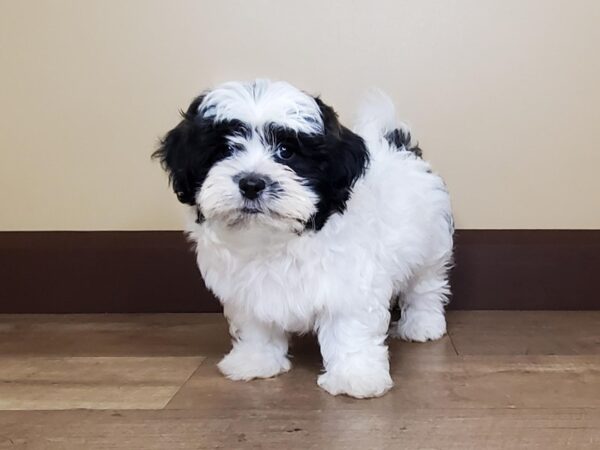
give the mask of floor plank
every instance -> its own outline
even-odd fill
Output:
[[[294,338],[290,350],[294,367],[291,372],[276,378],[245,383],[229,381],[220,375],[215,365],[230,346],[225,320],[218,314],[24,316],[0,316],[0,449],[195,449],[199,448],[332,449],[384,448],[472,450],[529,449],[600,449],[600,314],[596,312],[452,312],[448,315],[449,335],[439,341],[420,344],[389,340],[394,389],[381,399],[362,400],[330,396],[316,386],[316,378],[323,368],[315,337]]]
[[[201,363],[204,358],[198,357],[111,357],[33,358],[1,357],[0,362],[0,410],[40,410],[85,408],[96,409],[158,409],[164,407]]]
[[[449,332],[459,354],[466,355],[600,355],[600,311],[448,311]]]
[[[166,408],[183,409],[211,409],[220,407],[258,409],[278,408],[283,409],[313,409],[334,408],[349,404],[356,408],[375,409],[395,409],[397,402],[410,401],[411,406],[420,404],[425,399],[416,395],[413,387],[407,385],[407,381],[418,380],[423,374],[415,374],[410,378],[392,372],[397,385],[393,392],[380,399],[358,401],[344,396],[333,397],[325,392],[316,385],[316,378],[322,370],[322,364],[316,339],[307,336],[294,340],[291,349],[293,367],[291,371],[271,379],[246,382],[237,382],[226,379],[219,372],[216,365],[222,355],[209,357],[169,403]],[[393,368],[407,366],[414,367],[416,372],[420,366],[427,368],[431,365],[443,368],[458,358],[448,336],[438,341],[421,344],[414,344],[391,340],[390,347]],[[432,388],[426,390],[427,396]],[[449,386],[448,382],[441,388]]]
[[[135,314],[87,315],[75,314],[71,315],[0,315],[0,355],[37,356],[175,356],[210,355],[222,354],[229,348],[229,341],[226,322],[221,314]],[[600,311],[578,312],[560,311],[448,311],[449,330],[452,340],[460,354],[466,355],[505,354],[565,354],[569,355],[586,354],[600,355]]]
[[[247,382],[233,382],[222,377],[215,366],[217,359],[209,358],[173,398],[166,408],[185,409],[208,409],[219,407],[268,409],[273,408],[297,410],[331,408],[352,404],[354,408],[369,410],[383,410],[393,412],[400,405],[406,408],[489,408],[600,408],[600,356],[571,356],[567,357],[541,356],[518,356],[501,358],[476,356],[447,358],[443,360],[420,358],[395,358],[392,354],[392,374],[395,384],[394,389],[382,398],[363,401],[358,401],[344,397],[331,397],[316,386],[316,379],[320,371],[320,364],[316,360],[295,362],[295,366],[290,372],[272,379]]]
[[[103,315],[73,314],[71,315],[0,315],[0,356],[16,355],[21,356],[193,356],[222,353],[230,346],[226,322],[222,314],[107,314]]]
[[[412,409],[399,404],[393,414],[383,410],[359,410],[345,407],[317,410],[272,409],[268,410],[224,409],[196,410],[126,411],[0,412],[0,448],[36,450],[127,449],[163,450],[168,449],[324,449],[362,449],[496,450],[515,449],[562,450],[567,449],[588,450],[597,449],[600,444],[600,411],[593,409],[425,409]]]
[[[447,408],[552,408],[569,407],[596,408],[600,407],[600,356],[545,356],[460,356],[454,361],[449,361],[442,364],[424,361],[414,364],[397,365],[392,358],[392,374],[398,386],[397,391],[392,395],[399,397],[398,401],[414,407]]]

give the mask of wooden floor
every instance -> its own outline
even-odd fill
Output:
[[[392,374],[397,386],[382,399],[364,400],[330,396],[316,386],[316,377],[321,368],[317,345],[311,338],[296,339],[292,349],[294,370],[277,378],[246,383],[228,381],[218,374],[215,364],[229,346],[225,323],[220,315],[124,315],[0,316],[0,449],[201,449],[205,448],[324,449],[454,449],[458,450],[529,449],[600,449],[600,312],[448,312],[450,335],[435,343],[415,344],[391,341]]]

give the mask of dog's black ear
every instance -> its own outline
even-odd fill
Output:
[[[328,207],[324,208],[316,219],[318,229],[320,220],[326,220],[326,216],[332,212],[343,212],[347,201],[350,196],[352,188],[357,179],[363,175],[369,163],[369,154],[363,139],[341,124],[334,109],[317,97],[315,99],[320,109],[324,125],[324,146],[328,161],[327,172],[328,185],[324,192],[323,200],[328,203]]]
[[[362,138],[347,128],[340,124],[337,114],[332,107],[324,103],[319,97],[315,98],[320,109],[324,125],[324,131],[326,143],[331,157],[333,158],[331,167],[335,188],[344,191],[350,190],[354,183],[364,172],[368,164],[369,158],[368,151]]]
[[[152,157],[158,159],[164,169],[168,172],[171,185],[179,201],[185,204],[195,205],[195,196],[202,180],[203,127],[201,121],[198,117],[198,109],[204,97],[200,96],[193,100],[186,112],[181,112],[183,120],[161,140],[159,148],[153,153]]]
[[[338,115],[332,107],[324,103],[320,97],[314,97],[315,100],[320,110],[324,126],[325,134],[330,135],[339,135],[341,129],[341,125],[338,119]]]

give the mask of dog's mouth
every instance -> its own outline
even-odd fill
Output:
[[[244,206],[246,207],[241,208],[241,213],[245,215],[252,215],[261,214],[265,213],[260,209],[255,207],[248,206]]]
[[[246,205],[231,210],[226,214],[222,214],[218,216],[212,216],[213,219],[219,219],[231,230],[238,230],[247,227],[265,227],[268,229],[286,231],[299,235],[305,230],[307,221],[302,219],[283,215],[267,207],[255,205]]]

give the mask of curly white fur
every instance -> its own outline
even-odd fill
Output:
[[[228,82],[221,85],[208,93],[199,108],[200,115],[219,121],[234,118],[246,123],[251,123],[257,126],[272,122],[300,131],[310,133],[320,133],[323,129],[323,125],[316,102],[313,98],[286,82],[282,81],[273,82],[265,79],[259,79],[251,83]]]
[[[189,235],[197,245],[197,262],[207,285],[222,301],[233,338],[233,348],[218,366],[227,377],[237,380],[270,377],[290,369],[287,341],[288,333],[317,332],[326,371],[318,379],[318,385],[333,395],[345,394],[360,398],[380,396],[392,387],[386,342],[390,318],[390,301],[399,298],[403,317],[392,329],[392,333],[404,339],[419,342],[440,338],[446,331],[444,308],[449,292],[447,270],[452,254],[451,204],[442,178],[431,172],[429,164],[408,151],[399,151],[384,138],[385,133],[398,124],[391,101],[379,93],[360,113],[355,131],[365,139],[371,158],[367,172],[356,183],[344,213],[332,215],[321,230],[297,234],[256,222],[233,228],[222,221],[207,220],[199,225],[190,220]],[[292,99],[297,108],[285,103],[283,116],[300,127],[319,129],[322,125],[314,116],[310,96],[294,90],[275,102]],[[235,86],[213,94],[204,110],[213,115],[234,113],[218,98],[225,98],[235,109],[237,104],[229,94]],[[199,203],[207,205],[205,211],[217,213],[221,208],[208,183],[199,194]],[[309,199],[299,206],[298,216],[311,215],[313,202]],[[267,102],[260,108],[258,122],[278,108]],[[256,164],[269,164],[268,156],[256,150]],[[300,197],[309,198],[311,193],[294,183]],[[242,114],[252,114],[251,108],[245,107]],[[207,183],[220,181],[209,176]]]

